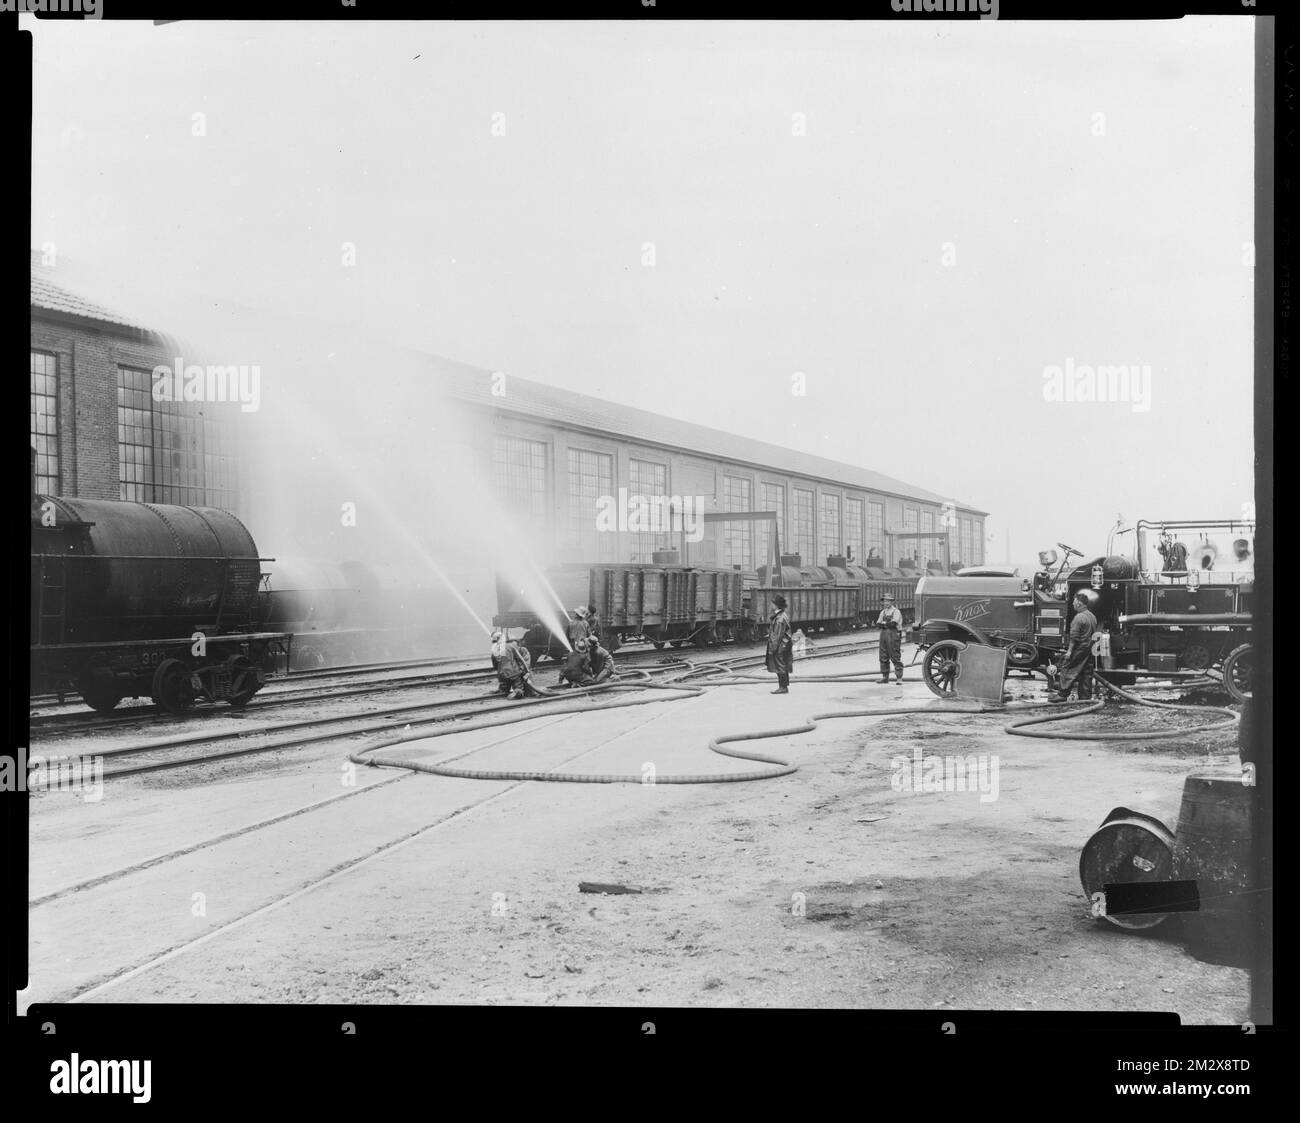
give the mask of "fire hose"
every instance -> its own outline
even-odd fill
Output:
[[[740,772],[653,775],[653,783],[690,784],[748,782],[793,774],[800,766],[778,757],[728,746],[743,742],[791,736],[814,731],[822,721],[849,718],[900,716],[904,714],[965,713],[971,714],[1008,713],[1008,707],[998,705],[946,706],[868,708],[817,713],[797,724],[758,731],[715,736],[708,744],[709,751],[730,758],[752,761],[769,767]],[[371,766],[401,768],[447,777],[478,780],[640,784],[650,782],[638,773],[585,773],[506,769],[475,769],[456,766],[455,762],[482,749],[477,747],[441,762],[391,757],[375,758],[371,755],[399,744],[427,741],[457,733],[533,721],[538,714],[529,712],[483,725],[389,735],[349,755],[352,762]],[[623,690],[671,692],[673,701],[702,696],[712,687],[771,683],[766,677],[739,674],[725,663],[699,667],[683,660],[686,670],[668,683],[650,683],[647,671],[632,672],[638,680],[605,683],[570,690],[569,697]],[[1014,706],[1014,712],[1052,707],[1052,715],[1021,720],[1005,727],[1005,732],[1019,736],[1082,740],[1149,740],[1179,737],[1236,723],[1238,714],[1218,707],[1212,711],[1226,719],[1190,728],[1149,733],[1102,733],[1050,731],[1026,731],[1026,727],[1079,717],[1103,709],[1104,700],[1065,704],[1079,707],[1060,713],[1060,703],[1029,703]],[[598,707],[578,703],[550,711],[561,713],[591,712],[660,702],[663,697],[641,697]],[[1205,708],[1150,701],[1106,682],[1104,687],[1132,703],[1164,709],[1205,713]],[[874,683],[875,675],[867,671],[799,677],[803,682]],[[689,680],[709,676],[712,680],[697,686],[688,685]],[[559,701],[559,696],[547,691],[541,702]]]

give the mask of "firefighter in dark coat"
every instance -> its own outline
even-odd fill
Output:
[[[883,606],[875,624],[879,629],[879,657],[882,684],[888,684],[891,662],[896,674],[895,685],[901,684],[903,669],[901,654],[903,633],[905,626],[902,613],[896,606],[892,595],[884,594],[882,598]]]
[[[575,686],[589,685],[591,681],[591,663],[587,638],[579,637],[566,656],[565,662],[560,674],[559,687],[564,688]]]
[[[571,647],[575,647],[579,639],[586,640],[590,638],[590,630],[587,618],[589,612],[583,605],[573,610],[572,617],[567,626],[567,634]]]
[[[1077,683],[1079,700],[1091,699],[1092,673],[1092,646],[1094,636],[1098,629],[1097,621],[1092,609],[1097,601],[1097,594],[1088,589],[1081,589],[1075,596],[1074,603],[1077,611],[1070,625],[1068,647],[1061,661],[1055,690],[1049,694],[1049,702],[1065,702]]]
[[[793,645],[791,624],[786,609],[786,599],[780,594],[774,594],[772,599],[774,607],[770,624],[766,655],[766,669],[778,676],[778,687],[772,694],[788,694],[789,679],[793,663]]]
[[[597,640],[593,639],[589,642],[588,651],[590,662],[592,684],[597,684],[605,682],[615,677],[615,666],[611,653],[606,649],[600,646]]]
[[[532,684],[530,661],[527,652],[521,648],[516,640],[506,638],[501,632],[493,632],[492,663],[497,672],[499,693],[508,695],[510,699],[518,699],[525,696],[536,697],[541,696]]]

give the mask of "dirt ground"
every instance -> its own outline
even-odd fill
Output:
[[[1078,877],[1079,848],[1119,804],[1157,816],[1173,830],[1187,774],[1235,764],[1233,733],[1154,742],[1037,741],[1005,734],[1006,717],[947,714],[912,669],[903,687],[800,682],[778,697],[766,685],[720,688],[696,699],[571,716],[542,713],[535,722],[403,745],[402,756],[434,760],[471,752],[466,767],[641,773],[734,772],[748,765],[707,752],[710,736],[796,724],[813,714],[853,708],[927,706],[927,714],[825,720],[814,732],[753,743],[753,748],[800,764],[794,775],[766,781],[688,786],[472,781],[362,767],[348,787],[344,743],[116,783],[93,805],[69,793],[43,793],[32,800],[32,898],[60,894],[30,910],[33,978],[23,1002],[86,996],[90,1001],[424,1003],[1176,1011],[1186,1023],[1234,1024],[1248,1019],[1249,973],[1196,960],[1181,944],[1173,922],[1140,936],[1092,919]],[[985,791],[899,791],[901,765],[921,756],[985,757]],[[1099,718],[1115,729],[1190,723],[1191,718],[1122,709]],[[579,892],[579,882],[620,883],[643,892],[600,896]],[[154,858],[144,869],[72,892],[69,886]],[[874,656],[856,656],[818,670],[874,669]],[[281,815],[279,821],[206,846],[196,844]],[[1012,692],[1041,701],[1039,683]]]

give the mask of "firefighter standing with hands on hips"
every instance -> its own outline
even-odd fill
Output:
[[[894,596],[885,593],[882,598],[883,607],[875,623],[880,630],[879,641],[879,653],[882,684],[888,684],[890,666],[892,662],[896,674],[895,685],[900,685],[903,675],[903,666],[901,658],[902,643],[905,626],[902,614],[894,603]]]
[[[1091,672],[1093,640],[1098,628],[1097,620],[1092,610],[1099,598],[1091,589],[1080,589],[1074,599],[1076,614],[1070,624],[1068,646],[1061,660],[1055,690],[1049,694],[1049,702],[1065,702],[1077,683],[1079,700],[1091,699],[1092,676]]]

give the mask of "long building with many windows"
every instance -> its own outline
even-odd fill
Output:
[[[702,540],[692,542],[660,526],[604,530],[596,518],[601,503],[612,497],[697,497],[706,513],[773,511],[781,551],[814,565],[847,552],[860,561],[875,553],[889,566],[907,558],[972,565],[984,563],[984,512],[959,499],[930,492],[873,471],[512,376],[503,394],[498,374],[437,357],[405,353],[424,383],[460,406],[468,423],[455,437],[544,562],[649,561],[658,550],[685,550],[683,561],[753,570],[773,557],[771,522],[721,519],[704,524]],[[228,507],[244,518],[257,499],[240,475],[241,426],[250,424],[234,405],[154,400],[152,368],[173,362],[167,337],[61,287],[33,253],[31,309],[31,441],[36,453],[38,491],[49,494]]]

